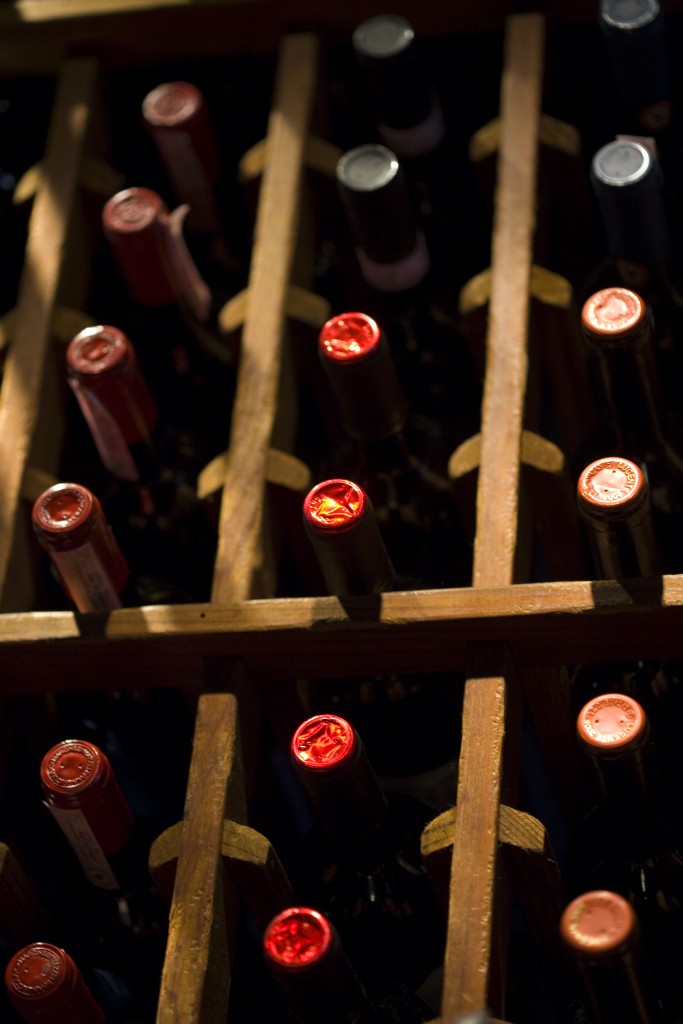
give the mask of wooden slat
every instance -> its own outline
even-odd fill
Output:
[[[229,466],[222,496],[218,550],[215,564],[212,601],[247,600],[252,594],[253,577],[261,559],[261,534],[267,459],[275,420],[287,299],[296,241],[304,153],[316,82],[318,41],[311,33],[284,37],[280,52],[274,98],[268,126],[268,160],[262,179],[247,297],[246,316],[242,334],[237,391],[232,420]]]
[[[518,15],[507,19],[500,101],[501,125],[495,201],[488,328],[473,573],[473,587],[505,586],[513,583],[516,553],[521,442],[527,371],[527,341],[537,159],[545,22],[541,15]],[[489,997],[499,815],[505,721],[506,681],[511,663],[507,648],[474,647],[474,667],[465,688],[457,802],[442,1003],[442,1017],[448,1020],[462,1013],[485,1008]]]
[[[0,595],[8,588],[8,571],[15,536],[22,483],[39,411],[41,390],[70,214],[75,196],[98,64],[93,58],[84,57],[66,61],[59,79],[43,164],[43,181],[34,201],[20,285],[12,344],[8,353],[0,398],[0,576]]]
[[[169,932],[156,1020],[158,1024],[224,1024],[227,1014],[230,980],[230,968],[223,901],[221,846],[229,794],[233,803],[230,814],[244,815],[240,797],[240,780],[235,778],[235,767],[239,765],[236,698],[231,694],[208,694],[200,697],[195,728],[193,756],[190,769],[179,854],[169,921]]]
[[[385,594],[380,601],[363,597],[341,600],[334,597],[256,601],[223,606],[205,604],[123,609],[108,616],[79,616],[71,612],[0,615],[0,693],[43,692],[46,688],[79,689],[188,685],[201,673],[204,658],[243,656],[253,677],[268,680],[389,672],[460,672],[466,669],[471,645],[506,640],[519,667],[679,657],[683,623],[683,575],[650,580],[577,582],[518,585],[508,588],[445,590]]]
[[[492,273],[487,342],[487,367],[482,410],[482,446],[477,503],[477,536],[475,541],[473,583],[478,586],[503,585],[513,582],[520,449],[527,368],[527,338],[541,83],[542,79],[544,19],[537,15],[519,15],[507,21],[505,60],[501,88],[501,129],[492,249]]]

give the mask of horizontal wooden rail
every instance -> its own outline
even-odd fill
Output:
[[[254,678],[269,680],[377,672],[452,672],[466,669],[470,647],[481,642],[508,641],[518,667],[680,656],[680,637],[683,626],[683,576],[666,576],[650,580],[543,583],[496,588],[440,590],[384,594],[381,599],[328,597],[253,601],[221,606],[206,604],[122,609],[105,616],[56,612],[0,615],[0,693],[41,692],[50,689],[184,685],[201,671],[206,657],[242,656]]]

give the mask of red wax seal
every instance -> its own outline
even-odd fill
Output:
[[[104,233],[111,246],[132,297],[142,305],[153,306],[170,304],[175,298],[175,289],[166,251],[166,240],[169,212],[161,197],[151,189],[135,187],[121,191],[109,199],[103,208],[102,219]]]
[[[612,953],[624,946],[632,936],[636,923],[635,913],[629,902],[622,896],[607,890],[596,890],[581,895],[573,900],[565,909],[561,917],[560,930],[562,938],[566,945],[581,955],[597,957]]]
[[[642,298],[631,290],[621,287],[609,287],[594,293],[584,304],[582,311],[582,324],[585,332],[592,338],[598,341],[628,336],[641,329],[647,318],[647,307]]]
[[[115,326],[99,325],[83,330],[72,339],[67,350],[67,370],[70,382],[75,389],[96,396],[112,417],[127,443],[131,444],[149,436],[157,421],[157,408],[141,372],[133,346],[125,334]],[[97,407],[92,412],[97,420]]]
[[[577,733],[580,741],[590,749],[621,751],[638,744],[645,738],[647,727],[647,717],[641,705],[634,699],[626,695],[612,693],[599,696],[586,704],[577,717]]]
[[[319,346],[324,356],[332,360],[345,363],[365,358],[375,350],[380,343],[381,333],[376,321],[365,314],[358,312],[351,312],[338,315],[328,320],[321,330],[319,337]]]
[[[58,743],[45,754],[41,764],[40,775],[44,798],[51,807],[68,810],[77,810],[82,813],[105,854],[112,853],[124,846],[130,837],[133,829],[133,817],[130,807],[115,778],[109,759],[97,746],[87,741],[71,739]]]
[[[292,907],[281,912],[271,921],[266,930],[263,942],[266,955],[277,966],[292,970],[305,968],[320,961],[329,948],[332,940],[332,929],[327,919],[316,910],[303,907]]]
[[[328,770],[347,760],[355,751],[357,743],[354,730],[347,721],[337,715],[319,714],[304,721],[295,731],[291,744],[292,754],[301,765],[314,770]]]
[[[614,456],[599,459],[587,466],[581,474],[577,487],[577,495],[580,509],[588,515],[609,516],[615,508],[618,514],[630,514],[642,508],[648,497],[647,482],[643,472],[633,461],[620,457]]]
[[[304,500],[303,508],[306,521],[313,529],[327,533],[344,531],[358,524],[365,514],[368,504],[367,496],[361,487],[347,479],[335,478],[316,484],[309,492]]]
[[[70,1024],[76,1020],[81,1024],[104,1024],[104,1014],[88,990],[74,961],[63,949],[48,943],[33,943],[23,948],[10,959],[5,970],[5,983],[10,1001],[30,1024],[40,1024],[49,1020],[51,1024]]]

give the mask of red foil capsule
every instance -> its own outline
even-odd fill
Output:
[[[220,180],[221,160],[209,118],[207,105],[201,91],[193,84],[182,80],[160,84],[145,97],[142,106],[143,121],[153,140],[179,200],[189,204],[188,227],[200,233],[216,233],[220,231],[220,218],[213,190]]]
[[[333,768],[352,756],[357,744],[355,733],[349,723],[339,716],[319,714],[308,719],[298,727],[291,741],[292,755],[310,770],[323,771]]]
[[[10,1001],[29,1024],[96,1024],[104,1024],[105,1016],[86,985],[74,961],[62,948],[46,943],[34,943],[25,947],[11,957],[5,971],[5,984]]]
[[[596,890],[581,895],[573,900],[565,909],[561,917],[560,930],[563,942],[579,956],[591,959],[607,957],[624,948],[632,940],[636,926],[636,915],[630,903],[622,896],[607,890]]]
[[[316,910],[303,907],[292,907],[281,912],[270,923],[265,933],[263,943],[266,955],[276,966],[291,970],[299,970],[317,963],[327,954],[332,942],[332,929],[328,920]]]
[[[128,446],[150,437],[158,418],[157,408],[140,370],[134,349],[126,335],[115,327],[102,325],[85,329],[73,338],[67,349],[67,371],[69,383],[78,401],[104,464],[118,478],[133,481],[139,480],[139,473]]]
[[[579,479],[577,490],[579,507],[584,514],[592,518],[605,519],[630,518],[644,511],[648,504],[648,494],[647,481],[643,472],[633,461],[617,456],[612,456],[596,460],[584,469]]]
[[[376,321],[364,313],[352,312],[335,316],[326,322],[320,332],[319,345],[327,358],[340,362],[356,361],[367,357],[380,345],[381,333]]]
[[[381,441],[400,432],[408,421],[409,409],[398,379],[388,342],[374,319],[361,312],[347,312],[333,317],[324,324],[319,335],[318,349],[323,368],[335,398],[344,428],[351,436],[363,442]]]
[[[100,502],[94,494],[82,485],[73,483],[59,483],[46,490],[35,502],[32,512],[33,528],[40,544],[48,553],[61,579],[65,590],[79,611],[106,611],[121,607],[120,593],[125,587],[129,573],[127,564],[106,521]]]
[[[374,594],[393,589],[396,579],[394,570],[381,537],[371,501],[363,489],[353,482],[342,478],[334,478],[315,485],[306,496],[303,503],[304,529],[314,549],[330,594]]]
[[[304,500],[304,517],[313,530],[327,533],[345,531],[358,526],[366,513],[369,499],[361,487],[346,479],[334,478],[319,483],[311,489]]]
[[[295,773],[307,792],[323,828],[332,839],[352,840],[368,836],[385,820],[388,803],[370,764],[361,738],[349,722],[335,714],[317,714],[307,719],[295,730],[290,745],[290,756]]]
[[[619,753],[641,745],[647,737],[648,727],[647,716],[638,701],[627,695],[616,693],[608,693],[595,698],[583,707],[577,718],[577,732],[580,743],[590,752]]]
[[[176,292],[167,250],[168,209],[159,195],[150,189],[136,187],[124,190],[111,197],[104,206],[102,214],[103,230],[111,246],[130,293],[136,301],[145,306],[160,306],[174,302]]]
[[[71,739],[57,744],[46,753],[41,764],[40,777],[46,805],[69,841],[90,881],[101,888],[118,889],[119,885],[107,858],[125,846],[133,832],[133,816],[129,805],[116,780],[110,763],[104,752],[90,742]]]

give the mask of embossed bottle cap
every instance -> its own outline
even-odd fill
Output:
[[[323,356],[336,362],[356,362],[366,357],[377,349],[380,342],[381,333],[377,322],[365,313],[351,312],[334,316],[325,323],[319,335],[319,345]]]
[[[587,299],[582,310],[582,326],[588,340],[598,345],[606,341],[617,341],[631,337],[641,331],[648,320],[648,310],[645,302],[637,293],[622,287],[609,287],[596,292]]]
[[[626,748],[640,744],[645,738],[647,731],[647,717],[641,705],[635,699],[623,694],[611,693],[596,697],[582,708],[577,718],[577,734],[580,742],[589,748],[603,751],[612,750],[622,751]]]
[[[29,1024],[48,1021],[60,1024],[78,1020],[79,1024],[104,1024],[104,1014],[87,988],[73,959],[62,949],[52,944],[39,942],[28,945],[11,957],[5,971],[5,983],[10,1000]]]
[[[634,31],[651,23],[659,15],[660,7],[658,0],[600,0],[600,19],[609,26],[622,31]]]
[[[101,507],[99,501],[91,491],[82,485],[74,483],[59,483],[46,490],[36,501],[33,508],[33,523],[38,532],[44,536],[58,538],[68,534],[71,537],[83,534],[94,528],[101,517]]]
[[[636,926],[636,916],[630,903],[622,896],[607,890],[597,890],[583,894],[571,901],[562,914],[560,925],[561,938],[574,952],[588,957],[597,957],[615,952],[630,940]]]
[[[653,165],[653,157],[643,144],[627,139],[620,139],[608,143],[599,149],[592,159],[592,171],[598,181],[605,185],[618,188],[635,185],[646,178]]]
[[[266,955],[276,966],[296,971],[317,963],[325,956],[332,942],[333,933],[329,921],[318,911],[304,907],[291,907],[281,912],[271,921],[266,930],[263,942]]]
[[[366,514],[368,499],[363,489],[351,481],[339,478],[333,478],[315,485],[309,492],[304,500],[303,508],[306,523],[317,532],[330,533],[344,532],[358,525]]]
[[[96,434],[102,416],[101,405],[109,413],[127,444],[135,443],[151,433],[158,419],[158,410],[140,370],[136,354],[130,341],[120,329],[108,325],[98,325],[83,330],[73,338],[67,349],[66,363],[69,382],[91,426]],[[107,449],[108,435],[105,423],[102,443]],[[93,397],[97,396],[93,407]]]
[[[586,516],[599,518],[622,517],[638,512],[648,500],[647,481],[642,471],[636,464],[624,458],[613,456],[597,460],[584,469],[578,481],[577,492],[579,507]]]
[[[87,789],[92,793],[105,787],[111,775],[111,767],[105,754],[96,746],[88,741],[66,740],[52,747],[44,757],[41,766],[41,781],[44,789],[59,796],[80,797]]]
[[[292,755],[301,765],[312,770],[325,771],[335,767],[353,755],[357,745],[355,732],[348,722],[339,716],[326,714],[318,714],[304,721],[296,730],[291,742]]]
[[[144,119],[152,127],[177,127],[183,125],[196,116],[203,104],[203,98],[199,89],[191,83],[183,81],[175,81],[161,84],[149,92],[143,101],[142,110]]]
[[[115,852],[127,842],[133,830],[133,818],[130,806],[119,786],[108,758],[102,750],[90,742],[77,739],[68,739],[57,744],[46,753],[41,763],[40,776],[44,798],[49,807],[81,811],[105,854]]]

